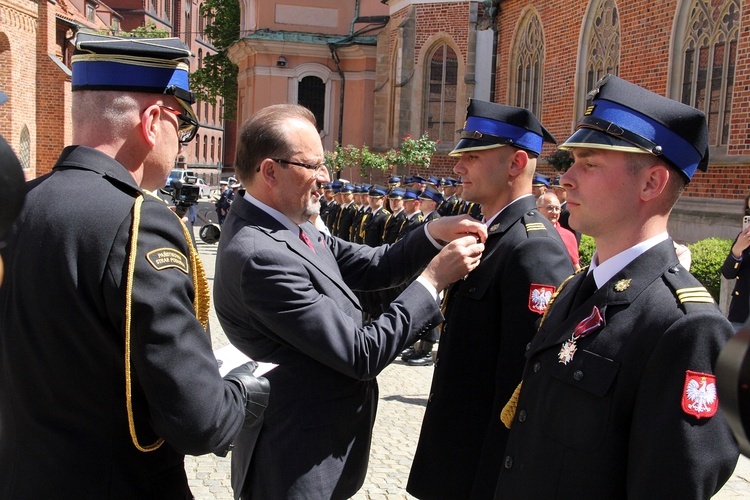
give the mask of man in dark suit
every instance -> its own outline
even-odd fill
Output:
[[[232,455],[234,494],[244,499],[323,498],[348,499],[362,486],[365,477],[378,395],[375,377],[405,346],[442,320],[436,293],[477,266],[483,246],[484,228],[469,218],[447,218],[432,223],[392,246],[368,247],[321,234],[306,220],[318,210],[318,185],[328,180],[324,152],[313,114],[303,106],[282,104],[258,110],[240,129],[235,169],[248,192],[236,200],[222,231],[217,258],[214,293],[218,316],[230,341],[253,359],[279,364],[266,375],[274,390],[258,436],[243,433]],[[391,305],[385,314],[363,327],[362,311],[353,290],[382,289],[417,278]],[[432,240],[451,241],[441,251]]]
[[[263,409],[252,404],[251,392],[264,387],[251,378],[252,367],[244,365],[222,380],[205,328],[208,321],[208,286],[186,229],[164,202],[149,192],[163,187],[180,149],[196,135],[198,124],[191,108],[194,98],[188,87],[188,50],[178,39],[125,39],[78,33],[72,62],[73,146],[66,147],[50,174],[29,182],[24,208],[2,254],[9,267],[0,297],[0,498],[192,498],[183,464],[185,454],[226,453],[245,422],[250,425]]]
[[[703,112],[651,92],[609,74],[596,85],[592,100],[573,135],[560,147],[573,150],[574,163],[560,180],[567,191],[571,226],[594,238],[597,249],[589,269],[576,275],[561,288],[529,348],[519,397],[509,406],[503,422],[512,424],[495,498],[662,498],[701,499],[712,497],[730,476],[738,459],[738,447],[719,408],[713,371],[719,352],[734,331],[703,286],[680,265],[666,227],[671,209],[696,169],[706,170],[708,163],[708,130]]]
[[[453,171],[462,176],[465,199],[482,205],[488,229],[487,248],[479,268],[446,291],[445,306],[446,321],[441,333],[431,391],[407,487],[410,494],[423,499],[462,498],[486,499],[493,495],[508,431],[499,423],[500,411],[520,380],[526,346],[533,337],[551,296],[562,281],[573,272],[571,261],[557,231],[536,209],[536,201],[531,194],[531,183],[543,142],[555,141],[531,112],[522,108],[472,100],[468,108],[465,129],[452,154],[460,158]]]

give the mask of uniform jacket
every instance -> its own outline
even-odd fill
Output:
[[[724,277],[728,279],[736,279],[732,293],[732,298],[730,303],[728,317],[729,321],[736,323],[744,323],[747,319],[750,312],[750,263],[750,248],[743,250],[740,260],[735,259],[731,253],[731,249],[721,268],[721,272]]]
[[[422,213],[418,211],[410,216],[406,216],[405,220],[402,224],[399,230],[399,234],[397,240],[403,239],[407,234],[417,227],[419,227],[423,222]]]
[[[325,216],[323,220],[328,229],[332,231],[336,221],[338,220],[338,215],[341,209],[341,205],[334,200],[329,202]]]
[[[375,213],[368,216],[364,222],[362,231],[364,234],[364,243],[369,246],[375,247],[383,244],[383,236],[386,223],[391,218],[391,213],[383,207]]]
[[[455,211],[460,202],[456,195],[452,195],[445,199],[440,205],[438,209],[438,213],[443,216],[455,215]]]
[[[331,234],[350,242],[352,224],[357,212],[357,207],[353,202],[345,206],[340,207],[334,227]]]
[[[191,498],[183,465],[183,455],[226,451],[244,423],[244,406],[237,387],[221,379],[208,336],[196,319],[193,307],[194,290],[187,261],[188,245],[178,219],[160,199],[147,195],[142,206],[132,298],[131,361],[133,411],[137,437],[142,445],[151,445],[160,436],[167,442],[155,451],[146,453],[136,450],[129,433],[125,391],[125,272],[129,251],[134,200],[140,191],[130,174],[111,157],[85,146],[66,147],[52,173],[30,183],[25,207],[3,253],[7,272],[0,297],[0,498]]]
[[[558,295],[528,351],[521,391],[495,498],[611,498],[711,498],[731,475],[738,457],[737,445],[721,413],[699,418],[682,409],[687,401],[687,371],[712,375],[718,354],[733,330],[698,281],[678,264],[672,241],[668,239],[640,255],[574,310],[570,310],[573,297],[586,273],[579,273]],[[606,323],[577,341],[577,350],[568,365],[559,362],[562,344],[570,338],[575,327],[591,314],[595,305]]]
[[[313,253],[297,236],[244,198],[238,199],[223,227],[217,258],[214,294],[218,316],[230,341],[251,358],[280,365],[266,375],[273,389],[255,449],[246,449],[240,442],[233,452],[233,470],[248,473],[244,482],[233,471],[233,487],[244,498],[271,499],[296,498],[349,498],[362,486],[365,477],[378,396],[375,376],[421,333],[443,320],[437,303],[421,284],[414,283],[392,303],[387,314],[368,326],[362,326],[362,311],[353,290],[394,286],[415,276],[437,252],[423,232],[414,232],[410,238],[390,247],[371,248],[320,234],[309,223],[303,225],[317,251]]]
[[[527,195],[506,207],[491,224],[481,263],[470,275],[450,287],[446,296],[446,318],[441,335],[430,395],[407,488],[415,496],[422,499],[465,498],[492,498],[508,432],[500,420],[500,411],[521,379],[525,349],[535,333],[550,294],[573,270],[568,254],[555,228],[537,211],[533,197]]]
[[[384,229],[383,238],[383,243],[390,244],[395,243],[398,237],[401,228],[406,220],[406,215],[402,209],[398,214],[392,215],[387,221]]]

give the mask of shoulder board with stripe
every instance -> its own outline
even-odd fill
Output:
[[[699,308],[708,307],[715,308],[716,306],[714,299],[704,286],[694,277],[680,266],[676,266],[667,270],[663,275],[667,284],[672,290],[681,306],[685,309],[686,312],[693,308]]]
[[[530,223],[526,223],[525,225],[527,232],[534,231],[547,231],[547,229],[545,225],[540,222],[532,222]]]
[[[705,287],[699,287],[683,288],[675,291],[677,297],[681,304],[689,302],[714,303],[714,300]]]

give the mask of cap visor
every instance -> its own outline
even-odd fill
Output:
[[[631,143],[599,131],[586,128],[580,128],[563,143],[557,149],[567,150],[574,148],[586,148],[612,150],[625,152],[650,154],[649,152],[636,146]]]
[[[460,140],[453,150],[449,154],[449,156],[456,157],[461,156],[464,152],[492,149],[504,146],[503,144],[494,143],[465,138]]]

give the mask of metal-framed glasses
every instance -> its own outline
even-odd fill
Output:
[[[298,166],[306,169],[314,171],[314,175],[318,175],[322,173],[327,170],[327,166],[325,162],[320,163],[316,165],[313,165],[295,161],[287,160],[276,158],[269,158],[273,161],[278,163]]]
[[[159,107],[175,115],[180,122],[178,129],[178,138],[180,143],[189,143],[197,134],[200,125],[190,116],[166,105],[159,105]]]
[[[549,212],[557,213],[561,212],[561,207],[559,206],[547,205],[549,206],[542,207]]]

